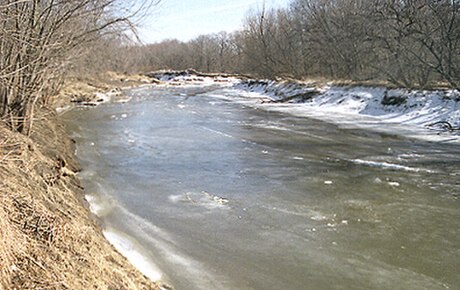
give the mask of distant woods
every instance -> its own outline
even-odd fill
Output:
[[[157,1],[111,0],[0,0],[0,119],[14,130],[28,134],[34,119],[34,107],[41,105],[45,105],[61,86],[64,78],[70,72],[75,72],[84,56],[95,52],[91,48],[101,46],[108,39],[118,38],[125,30],[133,28],[133,20]]]
[[[167,68],[172,69],[194,68],[206,72],[228,72],[247,73],[262,77],[288,76],[297,78],[312,77],[320,77],[361,81],[378,80],[388,81],[398,86],[413,88],[427,88],[440,83],[455,88],[460,88],[460,1],[447,0],[293,0],[287,9],[262,9],[249,13],[241,30],[231,34],[223,33],[200,36],[186,43],[175,40],[168,40],[156,44],[126,48],[133,58],[129,60],[127,66],[146,70]]]

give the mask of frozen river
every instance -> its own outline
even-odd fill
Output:
[[[84,169],[81,175],[92,209],[100,218],[107,237],[136,262],[152,278],[161,277],[176,289],[354,289],[460,289],[460,149],[458,145],[425,142],[387,133],[379,133],[358,129],[346,129],[320,121],[252,107],[237,97],[218,98],[219,92],[208,93],[212,88],[147,88],[127,92],[134,98],[127,104],[112,103],[89,109],[77,109],[65,114],[69,130],[77,142],[79,159]]]

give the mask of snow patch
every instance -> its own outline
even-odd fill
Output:
[[[202,74],[192,70],[186,71],[162,71],[154,72],[147,74],[149,77],[153,77],[159,80],[160,84],[155,85],[158,86],[167,86],[193,87],[214,86],[214,85],[221,86],[231,86],[241,81],[239,78],[231,76],[219,75],[206,74]]]
[[[434,173],[434,171],[422,168],[418,168],[410,167],[402,165],[385,162],[368,161],[366,160],[359,159],[356,159],[352,160],[348,160],[351,162],[358,165],[363,165],[371,167],[376,167],[384,169],[394,170],[398,170],[410,172],[417,172]]]
[[[205,191],[201,191],[200,193],[196,192],[186,192],[182,194],[178,195],[172,195],[168,197],[171,202],[175,203],[184,202],[203,207],[210,210],[218,208],[222,208],[226,207],[229,202],[227,198],[216,195]]]
[[[126,236],[125,236],[118,232],[113,229],[107,229],[103,231],[104,237],[124,256],[142,273],[150,279],[155,282],[161,281],[162,274],[158,267],[147,257],[141,253],[146,252],[140,248],[140,246]]]
[[[90,211],[96,216],[100,218],[105,216],[111,212],[113,208],[113,204],[108,200],[103,199],[101,196],[94,194],[87,194],[86,196],[85,194],[85,199],[88,203]]]

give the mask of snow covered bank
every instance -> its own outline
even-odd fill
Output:
[[[63,102],[62,104],[58,104],[55,109],[58,114],[62,114],[71,109],[75,107],[94,107],[104,103],[113,102],[127,102],[130,98],[123,94],[122,89],[116,87],[111,89],[104,92],[99,91],[95,88],[91,89],[90,87],[87,91],[72,91],[69,93],[64,92],[61,97],[68,100]]]
[[[390,89],[383,87],[321,85],[292,81],[256,80],[232,75],[204,74],[192,71],[164,71],[154,72],[147,75],[161,81],[160,85],[188,87],[201,86],[216,86],[217,90],[210,94],[216,97],[229,99],[268,110],[284,112],[299,116],[311,117],[338,124],[342,127],[361,127],[435,141],[445,141],[460,142],[460,92],[456,90],[424,90]]]
[[[200,73],[193,70],[177,71],[164,70],[162,71],[157,71],[145,74],[149,77],[159,81],[158,85],[169,86],[179,86],[183,87],[196,86],[210,86],[214,85],[223,86],[227,85],[228,86],[232,85],[241,81],[237,76],[224,74],[210,74]]]
[[[427,91],[400,89],[388,89],[384,87],[324,86],[319,88],[306,84],[294,82],[259,81],[250,80],[238,83],[234,87],[244,97],[256,99],[261,106],[267,109],[288,112],[301,116],[314,117],[338,124],[368,127],[384,129],[388,131],[396,130],[402,133],[433,140],[454,141],[460,141],[460,92],[455,90],[441,90]]]

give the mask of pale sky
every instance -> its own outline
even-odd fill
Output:
[[[249,9],[257,9],[263,6],[264,0],[162,0],[158,6],[152,9],[152,13],[144,20],[139,29],[141,40],[146,43],[151,43],[158,42],[165,39],[178,39],[182,41],[187,41],[196,37],[202,34],[216,33],[222,31],[232,32],[238,29],[242,26],[242,22]],[[267,8],[287,7],[291,0],[265,0],[265,4]]]

